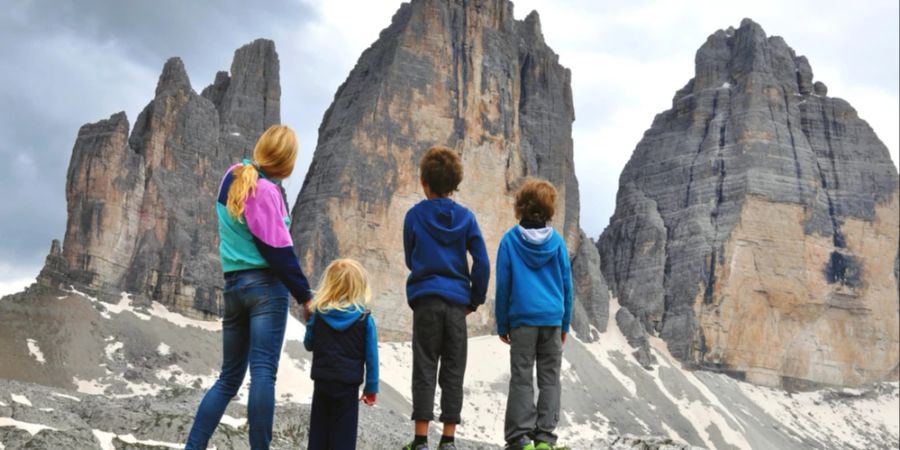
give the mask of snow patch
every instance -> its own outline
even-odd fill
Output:
[[[745,437],[746,431],[741,424],[708,389],[701,381],[697,380],[694,373],[684,371],[673,363],[674,359],[669,353],[666,345],[660,338],[650,337],[651,345],[661,366],[670,368],[681,373],[685,379],[701,392],[706,401],[683,398],[670,392],[659,376],[653,376],[652,380],[660,391],[671,401],[696,429],[708,448],[716,448],[711,439],[709,431],[712,425],[718,428],[725,442],[741,449],[748,449],[752,447]],[[740,429],[735,429],[724,419],[727,415]]]
[[[8,417],[0,417],[0,427],[13,427],[21,429],[33,436],[38,433],[44,430],[51,430],[56,431],[57,429],[49,426],[19,421]]]
[[[27,406],[31,407],[33,406],[30,400],[26,397],[22,395],[11,393],[11,398],[13,402],[21,404]]]
[[[726,82],[722,84],[721,88],[725,89],[729,89],[731,86],[732,85],[728,82]]]
[[[27,345],[30,355],[36,359],[39,363],[44,364],[46,361],[42,352],[36,341],[36,340],[30,338],[26,340]]]
[[[594,356],[598,363],[605,368],[614,376],[615,380],[625,388],[633,398],[637,395],[637,390],[636,385],[633,379],[621,371],[619,367],[612,361],[611,357],[615,354],[627,358],[631,358],[631,354],[634,350],[628,343],[626,338],[619,328],[614,319],[621,307],[617,298],[611,297],[610,299],[607,332],[602,334],[602,338],[596,343],[584,344]]]
[[[74,401],[79,402],[81,401],[81,399],[77,397],[71,395],[55,392],[51,392],[51,395],[61,398],[63,398]]]
[[[105,353],[108,360],[114,360],[115,353],[124,348],[124,343],[120,342],[113,342],[105,347]]]
[[[236,418],[226,414],[221,417],[220,423],[224,424],[233,428],[239,428],[248,422],[246,418]]]
[[[104,393],[106,386],[101,384],[96,380],[82,380],[77,377],[73,377],[72,383],[76,385],[76,390],[81,393],[92,395],[101,395]]]
[[[127,311],[142,320],[148,321],[155,317],[169,322],[183,328],[188,327],[194,327],[209,331],[221,331],[221,324],[219,320],[208,321],[189,318],[181,314],[169,311],[165,306],[155,301],[151,303],[151,307],[145,312],[135,309],[132,304],[131,295],[126,292],[121,292],[119,302],[114,304],[102,302],[96,298],[79,291],[70,286],[69,292],[83,297],[92,302],[101,304],[106,311],[101,312],[101,316],[107,319],[111,318],[110,313],[118,315]]]
[[[163,343],[160,343],[157,349],[157,353],[158,353],[163,356],[166,356],[170,354],[170,348],[167,344]]]

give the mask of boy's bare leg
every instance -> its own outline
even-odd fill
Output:
[[[428,429],[429,421],[417,420],[415,423],[415,435],[424,436],[428,436]]]
[[[455,423],[444,423],[443,426],[443,431],[442,435],[444,436],[451,437],[455,435],[456,425]]]

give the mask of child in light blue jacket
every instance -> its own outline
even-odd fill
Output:
[[[568,255],[564,240],[548,223],[553,217],[557,195],[556,189],[547,180],[531,179],[526,181],[516,194],[515,213],[520,222],[508,231],[501,240],[496,260],[496,284],[495,313],[499,338],[511,346],[510,353],[511,376],[505,422],[506,450],[554,449],[557,439],[555,429],[559,420],[561,388],[560,379],[562,347],[570,326],[572,311],[572,277]],[[535,406],[532,375],[536,364],[539,394]]]

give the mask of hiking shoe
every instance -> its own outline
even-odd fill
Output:
[[[447,442],[439,444],[438,449],[439,450],[457,450],[457,447],[455,446],[455,442]]]
[[[427,443],[423,444],[415,444],[415,446],[413,442],[410,442],[401,449],[404,450],[428,450],[428,446]]]
[[[554,444],[540,441],[536,441],[534,448],[536,450],[568,450],[568,447],[559,447]]]
[[[523,436],[515,440],[507,442],[506,447],[505,445],[504,450],[536,450],[534,445],[529,438]]]

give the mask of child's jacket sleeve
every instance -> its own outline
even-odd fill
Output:
[[[405,262],[408,269],[412,271],[412,254],[415,243],[415,239],[412,220],[413,220],[413,213],[411,209],[407,213],[404,220],[403,233],[403,242],[404,246]]]
[[[312,351],[313,347],[313,331],[317,314],[313,313],[310,318],[306,325],[304,340],[304,346],[307,351]]]
[[[369,313],[367,319],[366,353],[365,372],[365,384],[363,392],[369,394],[379,392],[379,366],[378,349],[377,332],[374,319]]]
[[[507,240],[503,238],[499,246],[496,261],[495,300],[495,313],[498,335],[503,336],[509,334],[509,322],[508,317],[510,298],[511,284],[512,280]]]
[[[560,247],[560,263],[563,283],[564,303],[564,313],[562,323],[562,332],[568,333],[569,331],[572,316],[573,300],[573,283],[570,262],[567,251],[566,245],[563,243]]]
[[[271,269],[284,284],[298,302],[304,303],[311,298],[309,283],[303,273],[293,249],[293,243],[285,220],[287,212],[283,199],[277,187],[273,184],[259,181],[255,194],[247,197],[245,205],[244,217],[248,228],[253,236],[256,247]]]
[[[485,302],[485,299],[490,276],[490,263],[484,240],[473,214],[467,238],[467,248],[473,259],[473,263],[471,272],[470,309],[474,311]]]

